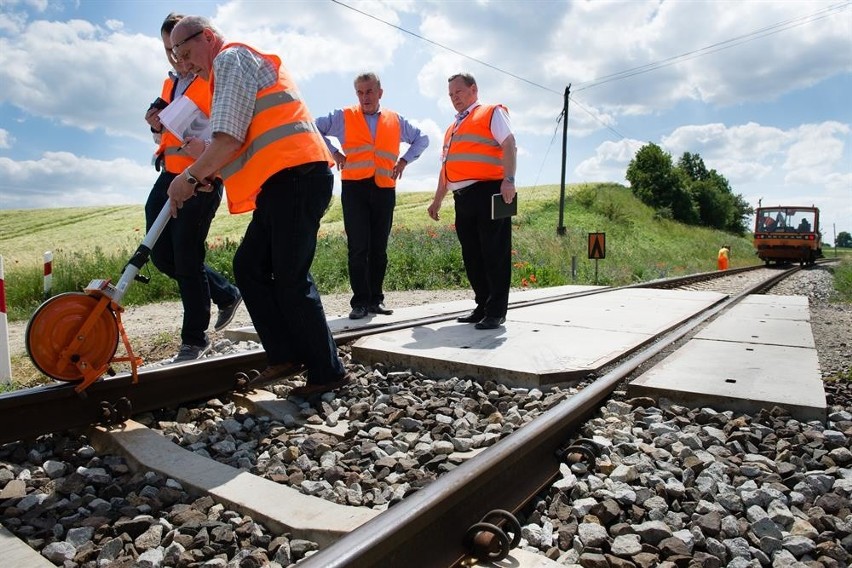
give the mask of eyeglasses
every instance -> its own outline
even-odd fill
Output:
[[[190,35],[186,38],[178,42],[172,46],[171,51],[173,56],[178,59],[183,59],[178,52],[178,49],[183,45],[200,35],[205,31],[202,29]]]

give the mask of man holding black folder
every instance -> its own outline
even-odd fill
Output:
[[[515,175],[516,161],[516,145],[506,108],[501,105],[482,105],[478,99],[478,87],[472,74],[455,74],[449,78],[449,96],[457,113],[455,122],[445,132],[442,154],[442,167],[435,195],[427,211],[431,218],[438,220],[442,201],[449,190],[453,192],[456,217],[456,230],[462,250],[464,266],[475,295],[476,308],[471,312],[457,320],[462,323],[475,323],[476,329],[496,329],[505,322],[511,278],[511,216],[492,215],[494,195],[508,205],[516,201]]]

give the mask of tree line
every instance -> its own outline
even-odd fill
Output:
[[[660,217],[668,218],[686,224],[709,227],[742,236],[749,232],[748,219],[755,211],[740,194],[734,194],[727,179],[714,169],[708,170],[699,154],[684,152],[675,166],[671,155],[655,144],[649,143],[639,150],[627,168],[626,178],[630,183],[633,194],[644,203],[653,208]]]

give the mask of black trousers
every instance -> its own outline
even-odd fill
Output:
[[[182,343],[201,346],[205,344],[205,334],[210,322],[211,313],[210,308],[211,300],[220,307],[230,305],[237,297],[237,288],[222,275],[205,264],[206,248],[205,242],[213,219],[222,197],[222,189],[220,185],[217,191],[199,193],[185,202],[175,218],[169,220],[159,238],[152,247],[151,260],[159,270],[177,282],[183,306],[183,318],[181,334]],[[150,229],[168,199],[167,191],[171,182],[177,175],[164,170],[157,179],[149,195],[145,206],[146,222],[146,231]]]
[[[348,247],[348,264],[350,284],[353,294],[350,303],[352,307],[376,305],[384,302],[383,285],[388,263],[387,246],[392,224],[396,198],[396,190],[392,188],[381,188],[376,185],[374,178],[362,180],[343,180],[341,200]]]
[[[320,296],[310,272],[315,253],[320,222],[332,198],[333,175],[326,162],[318,162],[307,172],[302,168],[293,168],[276,173],[263,184],[256,200],[256,207],[241,244],[234,257],[234,273],[246,306],[266,353],[269,364],[302,363],[307,366],[307,383],[319,384],[339,381],[345,372],[327,323]]]
[[[461,245],[463,261],[467,276],[475,295],[475,301],[478,308],[484,311],[486,316],[505,317],[507,310],[511,276],[511,218],[491,220],[491,196],[500,192],[501,180],[478,182],[453,193],[456,217],[455,221],[457,235]]]

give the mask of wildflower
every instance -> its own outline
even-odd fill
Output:
[[[525,288],[529,286],[529,283],[527,279],[526,278],[522,278],[521,282],[521,286]]]
[[[536,283],[536,278],[535,274],[530,274],[529,279],[530,282],[532,283]]]

